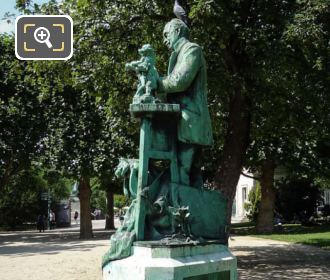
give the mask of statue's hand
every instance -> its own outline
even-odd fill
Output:
[[[166,92],[163,91],[160,82],[162,78],[158,76],[157,79],[157,86],[155,96],[157,98],[161,101],[160,102],[166,103],[167,101],[167,96]]]

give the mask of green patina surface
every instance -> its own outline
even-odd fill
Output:
[[[108,276],[104,279],[129,280],[182,280],[186,279],[205,280],[237,280],[237,273],[236,269],[237,265],[236,258],[230,252],[227,246],[218,243],[218,241],[208,241],[203,244],[195,245],[188,242],[183,242],[175,244],[166,245],[164,241],[138,241],[134,243],[132,256],[126,260],[111,262],[104,268],[104,274]]]
[[[138,241],[134,243],[134,249],[141,248],[150,248],[153,249],[149,251],[150,256],[147,257],[158,258],[182,258],[213,254],[218,253],[228,253],[229,251],[228,247],[222,244],[219,244],[219,240],[210,240],[203,243],[201,243],[197,246],[189,242],[181,242],[173,243],[169,244],[163,241]]]
[[[130,111],[132,116],[136,118],[140,117],[145,116],[150,112],[149,116],[152,117],[154,113],[157,113],[157,116],[163,115],[164,116],[171,114],[171,118],[172,117],[179,114],[180,112],[180,105],[178,104],[158,103],[141,103],[137,104],[131,104],[129,110]]]
[[[207,103],[207,88],[206,65],[201,47],[188,40],[188,28],[181,20],[175,19],[167,23],[164,29],[164,42],[172,51],[167,75],[160,78],[154,66],[155,59],[151,45],[144,45],[139,51],[142,59],[126,64],[126,68],[135,71],[139,79],[137,91],[130,106],[130,111],[133,117],[140,119],[140,147],[138,160],[121,159],[115,174],[125,177],[124,188],[124,193],[135,199],[125,217],[124,224],[111,238],[109,251],[103,258],[103,267],[110,261],[126,257],[131,254],[131,247],[134,241],[155,241],[173,243],[187,242],[202,243],[209,239],[221,241],[225,241],[226,231],[225,217],[226,213],[226,199],[218,192],[209,190],[204,187],[199,160],[201,156],[203,146],[211,145],[213,141],[211,123]],[[226,279],[219,274],[206,279]]]

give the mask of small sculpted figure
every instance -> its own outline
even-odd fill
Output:
[[[138,76],[139,82],[136,93],[133,100],[133,103],[140,102],[140,101],[145,102],[149,100],[154,100],[152,94],[157,87],[157,81],[159,77],[157,70],[155,66],[156,58],[154,50],[150,44],[144,44],[138,51],[141,56],[140,60],[130,62],[125,65],[126,70],[131,70],[136,72]]]

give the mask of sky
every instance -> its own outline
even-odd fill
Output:
[[[6,20],[2,20],[2,17],[3,19],[5,13],[8,12],[15,14],[17,17],[19,14],[18,10],[15,9],[16,1],[17,0],[0,0],[0,33],[8,32],[9,33],[14,32],[15,27],[14,26],[14,22],[13,22],[10,24],[7,23]],[[47,0],[33,0],[33,3],[40,4],[47,2]]]

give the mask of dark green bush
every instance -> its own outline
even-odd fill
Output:
[[[250,192],[248,196],[248,202],[245,203],[244,207],[247,213],[247,216],[250,221],[256,222],[259,211],[259,209],[261,198],[261,189],[260,184],[258,181],[257,183]]]

